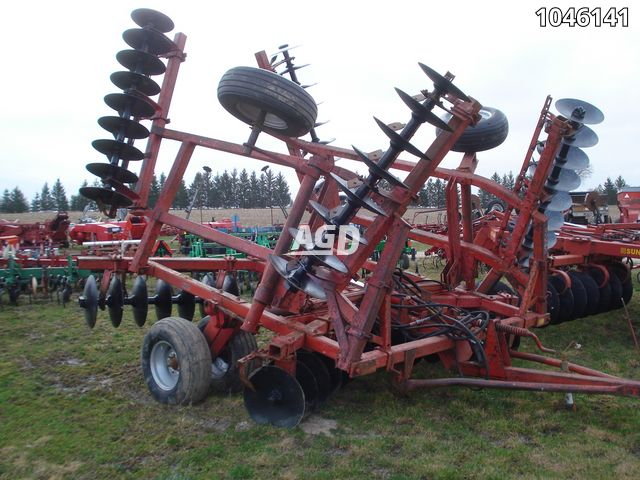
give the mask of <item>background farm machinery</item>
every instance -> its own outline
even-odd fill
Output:
[[[331,146],[316,135],[317,104],[298,80],[294,59],[286,47],[271,55],[256,53],[257,67],[234,67],[225,73],[218,86],[218,100],[229,113],[251,126],[249,140],[240,144],[166,128],[168,113],[187,39],[183,33],[167,38],[174,22],[159,12],[142,8],[131,13],[138,28],[127,29],[122,36],[131,49],[119,52],[116,59],[128,70],[113,74],[112,81],[123,92],[106,95],[105,103],[118,113],[98,121],[114,138],[94,141],[94,146],[109,162],[88,164],[87,168],[102,179],[104,187],[87,187],[80,191],[111,216],[121,207],[146,219],[146,228],[134,256],[79,257],[80,267],[103,272],[100,283],[90,277],[80,300],[88,325],[94,327],[99,307],[107,309],[114,327],[120,325],[124,305],[132,305],[136,324],[144,325],[150,303],[161,319],[148,330],[141,352],[142,369],[151,394],[161,402],[183,405],[201,400],[212,385],[221,392],[244,390],[244,404],[254,421],[292,427],[345,380],[385,369],[400,390],[457,385],[492,388],[638,395],[640,384],[572,364],[563,359],[517,351],[518,340],[529,337],[543,352],[551,353],[530,329],[554,323],[556,303],[576,281],[566,281],[562,292],[555,291],[549,273],[568,265],[549,262],[548,250],[564,243],[561,216],[576,176],[572,162],[585,161],[581,148],[594,144],[595,133],[584,124],[601,122],[602,114],[588,103],[566,98],[555,103],[560,114],[550,113],[551,98],[546,99],[514,191],[475,174],[478,151],[494,147],[505,139],[508,127],[498,110],[483,107],[452,84],[453,74],[441,75],[421,63],[420,67],[433,86],[415,96],[396,90],[411,114],[406,124],[391,124],[375,119],[389,143],[382,155]],[[295,169],[301,185],[273,249],[178,217],[168,210],[195,148],[208,148]],[[246,254],[246,258],[153,258],[150,253],[164,224]],[[447,180],[447,232],[437,233],[412,227],[402,216],[428,178],[434,176]],[[394,269],[408,238],[444,249],[448,260],[438,281]],[[162,141],[177,141],[181,146],[154,209],[147,207],[150,181]],[[484,189],[507,202],[506,210],[477,219],[472,210],[472,186]],[[433,357],[460,376],[417,380],[413,374],[417,360]],[[251,301],[239,297],[235,277],[237,271],[255,272],[261,279]],[[425,150],[409,142],[425,122],[437,128],[436,137]],[[598,293],[618,275],[618,266],[598,268],[595,258],[580,266],[601,272]],[[337,159],[359,160],[370,172],[364,178],[336,164]],[[457,170],[438,165],[452,148],[466,152]],[[256,142],[265,133],[281,141],[287,153],[262,149]],[[343,254],[330,236],[334,232],[359,245],[353,254]],[[313,240],[301,241],[301,221],[306,210],[310,211],[309,230],[325,232]],[[513,359],[544,364],[557,370],[525,368],[513,365]],[[261,328],[274,334],[258,349],[254,335]],[[125,294],[122,278],[129,272],[137,275],[129,295]],[[156,294],[149,298],[145,276],[157,277]],[[540,157],[531,176],[526,174],[538,145]],[[370,258],[377,244],[387,237],[377,262]],[[197,326],[190,321],[200,303],[203,318]],[[389,173],[389,167],[408,172],[403,181]],[[134,141],[148,137],[145,153],[133,146]],[[143,161],[138,175],[128,170],[131,161]],[[487,265],[488,274],[477,282],[478,264]],[[506,279],[516,293],[505,292],[499,280]],[[165,73],[161,87],[149,77]],[[171,317],[171,304],[178,304],[180,317]],[[399,159],[402,152],[414,155],[418,160]],[[138,122],[144,119],[152,121],[149,130]],[[202,272],[200,279],[182,272]],[[433,111],[447,112],[444,120]]]

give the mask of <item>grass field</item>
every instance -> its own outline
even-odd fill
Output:
[[[200,209],[194,209],[191,213],[190,219],[196,222],[205,221],[211,221],[214,217],[217,221],[226,218],[231,218],[236,214],[239,218],[239,223],[244,226],[267,226],[271,224],[283,224],[285,220],[284,216],[279,208],[264,208],[260,209],[203,209],[201,213]],[[30,212],[19,214],[0,214],[0,219],[24,222],[41,222],[55,218],[56,212]],[[442,221],[444,215],[436,213],[417,213],[427,210],[423,208],[409,208],[403,217],[412,222],[427,223],[434,223]],[[82,216],[82,212],[72,211],[68,213],[71,222],[77,222]],[[91,212],[90,216],[97,220],[109,220],[101,217],[100,212]],[[186,213],[182,210],[172,210],[171,213],[184,217]],[[308,217],[308,213],[304,217],[305,222]],[[273,213],[273,222],[271,221]]]
[[[91,332],[85,325],[81,311],[74,302],[66,308],[39,298],[29,305],[27,297],[21,297],[21,306],[0,306],[0,477],[56,479],[152,478],[156,479],[379,478],[391,479],[448,478],[640,478],[640,412],[638,400],[605,396],[576,396],[577,411],[566,411],[561,394],[452,389],[417,392],[406,398],[393,391],[384,372],[351,381],[299,427],[287,431],[253,424],[244,409],[241,396],[210,396],[203,404],[179,408],[160,405],[150,398],[139,367],[139,350],[146,328],[136,328],[128,310],[120,329],[112,329],[106,314],[100,313],[97,327]],[[621,310],[537,331],[545,344],[560,350],[574,340],[583,346],[570,352],[570,360],[618,375],[640,379],[640,354],[635,351]],[[423,376],[443,374],[439,366],[420,363],[416,373]],[[630,305],[632,319],[640,312],[637,298]],[[532,349],[527,341],[522,347]]]

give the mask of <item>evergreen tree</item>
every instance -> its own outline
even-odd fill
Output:
[[[10,213],[12,209],[11,200],[11,195],[8,189],[5,189],[3,193],[2,199],[0,201],[0,212],[5,213]]]
[[[609,176],[607,178],[603,186],[599,188],[600,193],[606,195],[607,199],[607,203],[611,205],[616,204],[617,200],[617,193],[618,189]]]
[[[70,210],[77,211],[83,211],[90,202],[87,198],[79,194],[71,195],[70,202]],[[81,186],[81,188],[89,186],[87,180],[84,180]]]
[[[155,172],[152,177],[148,200],[148,205],[151,207],[155,206],[156,203],[159,196],[160,190],[160,186],[156,177]]]
[[[231,208],[237,208],[239,205],[239,180],[238,173],[235,167],[231,172],[229,176],[230,185],[229,189],[231,197],[229,201]]]
[[[274,205],[274,177],[273,173],[270,168],[262,173],[260,178],[262,186],[261,192],[264,202],[264,207],[270,207]]]
[[[41,210],[40,194],[37,191],[31,202],[31,212],[37,212]]]
[[[240,173],[238,181],[238,204],[240,208],[250,208],[251,194],[251,184],[249,176],[245,168]]]
[[[55,210],[56,209],[59,211],[66,211],[69,209],[69,205],[65,190],[59,178],[58,178],[52,187],[51,194]]]
[[[213,208],[217,208],[222,207],[223,202],[222,200],[221,177],[217,172],[216,175],[210,178],[209,182],[208,197],[208,204]]]
[[[179,209],[185,209],[189,204],[189,195],[184,178],[180,182],[179,187],[174,200],[172,207]]]
[[[515,179],[513,174],[511,170],[507,175],[503,175],[502,180],[502,184],[505,188],[512,189],[515,187]]]
[[[446,183],[441,180],[442,179],[437,178],[434,183],[434,207],[441,208],[445,207],[446,203],[446,197],[445,193]]]
[[[51,194],[51,192],[48,186],[48,183],[45,182],[44,186],[42,188],[40,195],[40,209],[43,211],[53,210],[55,207],[54,200]]]
[[[222,205],[225,208],[231,208],[233,199],[233,189],[229,173],[225,170],[221,176],[218,182],[219,187],[218,190],[220,194]]]
[[[291,201],[291,197],[288,184],[284,176],[280,171],[275,177],[274,184],[274,196],[276,203],[280,206],[288,206]]]
[[[622,177],[620,174],[616,179],[614,183],[617,190],[618,191],[623,188],[628,186],[626,182]]]
[[[25,196],[21,190],[16,186],[10,195],[10,200],[12,209],[11,213],[21,213],[29,211],[29,204]]]
[[[261,205],[259,205],[261,197],[261,182],[257,175],[256,171],[252,171],[249,177],[249,184],[250,186],[248,198],[248,204],[249,208],[257,208]]]
[[[159,180],[159,190],[161,191],[163,188],[166,181],[166,176],[163,171],[160,175]]]

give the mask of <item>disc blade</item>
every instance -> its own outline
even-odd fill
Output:
[[[121,183],[134,183],[138,181],[138,176],[122,167],[108,163],[91,163],[86,165],[86,170],[102,179],[105,183],[109,183],[109,180],[114,180]]]
[[[371,174],[380,178],[388,182],[392,187],[397,186],[406,189],[410,188],[400,180],[382,168],[376,163],[370,159],[366,154],[352,145],[354,152],[359,156],[361,160],[368,168]]]
[[[392,129],[378,118],[374,117],[375,121],[379,127],[383,132],[389,138],[391,145],[403,150],[422,159],[429,159],[426,155],[416,147],[403,137]]]
[[[244,404],[251,418],[258,424],[270,424],[274,426],[285,428],[293,428],[299,424],[305,414],[305,394],[300,384],[294,377],[284,370],[277,367],[268,365],[260,368],[253,372],[249,379],[254,389],[245,387],[244,392]]]
[[[178,316],[189,321],[192,321],[194,317],[195,311],[196,300],[194,295],[184,290],[179,293],[177,302],[178,308]]]
[[[171,316],[172,310],[172,290],[170,285],[161,279],[158,279],[156,285],[156,295],[150,299],[149,303],[153,303],[155,307],[155,310],[157,321]]]
[[[427,66],[419,62],[419,65],[425,74],[431,79],[434,84],[435,88],[441,90],[445,93],[450,93],[454,96],[464,101],[469,101],[470,99],[460,90],[448,80],[434,70]]]
[[[131,18],[137,25],[143,28],[150,28],[163,33],[166,33],[174,29],[174,23],[167,15],[155,10],[147,8],[139,8],[131,11]]]
[[[593,130],[588,127],[583,125],[578,130],[573,136],[564,138],[562,143],[575,147],[584,148],[592,147],[598,143],[598,136]]]
[[[132,200],[117,192],[106,188],[98,187],[83,187],[79,189],[79,193],[83,196],[102,205],[106,205],[115,206],[119,208],[129,207],[133,204]]]
[[[328,268],[332,269],[342,274],[348,273],[348,270],[345,264],[337,257],[333,255],[312,255],[312,258],[317,262]]]
[[[70,301],[72,292],[72,288],[70,284],[65,284],[62,290],[62,303],[64,307]]]
[[[146,282],[143,276],[137,276],[131,291],[131,296],[126,299],[125,303],[132,306],[134,320],[137,326],[142,327],[146,322],[148,311],[148,292]]]
[[[349,187],[346,181],[331,171],[330,175],[336,182],[341,190],[347,195],[348,200],[351,204],[370,211],[371,212],[383,216],[387,216],[386,212],[379,207],[372,201],[365,197],[361,197],[353,190]]]
[[[403,91],[395,87],[397,93],[405,104],[409,107],[412,112],[419,121],[428,123],[440,130],[445,130],[451,132],[452,130],[446,122],[441,119],[431,111],[410,95]]]
[[[110,283],[107,293],[106,302],[108,308],[108,312],[112,325],[117,328],[120,324],[122,320],[123,312],[124,299],[122,283],[118,276],[113,276]]]
[[[327,225],[333,225],[334,223],[331,217],[328,209],[316,201],[310,200],[308,205],[324,220]]]
[[[85,320],[89,328],[93,329],[96,323],[98,306],[98,297],[99,293],[97,287],[95,277],[91,274],[86,280],[82,296],[79,297],[79,304],[84,310]]]
[[[122,116],[126,117],[131,116],[143,118],[147,118],[153,116],[156,110],[156,104],[147,98],[129,93],[113,93],[105,96],[104,99],[105,103],[111,108],[117,111]]]
[[[126,161],[133,161],[142,160],[145,154],[135,147],[127,143],[111,139],[100,139],[92,141],[92,146],[99,152],[110,158],[115,156],[119,159]]]
[[[574,170],[561,168],[559,174],[555,180],[550,176],[547,180],[545,187],[549,190],[556,192],[561,191],[568,192],[577,188],[580,186],[581,182],[579,175]]]
[[[546,246],[548,249],[553,247],[556,244],[557,240],[557,233],[553,231],[547,231],[546,238]]]
[[[296,379],[300,385],[304,393],[305,403],[305,413],[311,413],[317,406],[319,399],[319,391],[316,379],[309,367],[304,363],[298,360],[296,363]]]
[[[554,194],[549,202],[545,207],[545,211],[557,211],[561,212],[567,210],[572,206],[573,202],[571,197],[569,193],[559,191]]]
[[[116,54],[117,61],[124,67],[133,72],[148,75],[162,75],[166,70],[166,65],[157,57],[148,53],[138,50],[122,50]]]
[[[167,37],[161,33],[153,30],[137,28],[133,28],[123,32],[122,37],[127,44],[134,49],[143,51],[155,55],[163,55],[173,50],[177,50],[177,46]]]
[[[307,350],[298,350],[296,353],[297,360],[305,365],[309,369],[316,381],[318,392],[318,402],[324,402],[329,396],[333,390],[331,378],[327,367],[323,361],[315,354]]]
[[[321,360],[327,369],[330,377],[330,381],[331,389],[330,394],[335,392],[341,387],[345,380],[343,371],[336,368],[334,360],[330,358],[323,355],[317,354],[313,354]]]
[[[579,122],[585,124],[596,124],[601,123],[604,119],[604,114],[596,107],[587,102],[581,100],[568,98],[557,100],[555,104],[556,109],[566,118],[572,121]]]
[[[322,286],[317,279],[316,279],[306,271],[302,274],[296,269],[301,267],[299,266],[290,269],[287,260],[275,255],[269,255],[268,259],[276,270],[287,282],[290,286],[311,296],[322,300],[326,300],[326,294]]]
[[[210,273],[205,274],[201,281],[205,285],[212,287],[215,286],[215,279],[213,273],[209,272]],[[196,296],[196,303],[198,303],[199,310],[201,318],[207,314],[204,310],[204,302],[202,298]]]
[[[124,117],[112,116],[105,116],[98,119],[98,124],[104,129],[113,134],[115,138],[143,139],[148,137],[150,133],[148,129],[139,123]]]
[[[564,217],[562,212],[553,211],[549,211],[544,213],[548,220],[547,227],[547,231],[559,231],[564,224]]]
[[[156,82],[143,74],[127,71],[121,71],[119,72],[114,72],[110,77],[113,84],[117,87],[123,90],[136,90],[142,94],[149,96],[155,96],[160,92],[161,88]]]
[[[222,286],[222,290],[232,295],[239,296],[239,287],[234,275],[226,274]]]
[[[556,164],[560,165],[564,168],[576,170],[578,171],[583,170],[588,167],[589,163],[589,158],[584,151],[577,147],[572,147],[568,146],[567,145],[568,149],[564,157],[560,156],[556,157]]]

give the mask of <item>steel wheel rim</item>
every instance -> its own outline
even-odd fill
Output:
[[[262,110],[254,105],[240,101],[237,105],[238,111],[244,116],[253,122],[257,121],[260,117]],[[286,122],[277,115],[267,111],[263,124],[264,127],[270,128],[276,130],[285,130],[288,126]]]
[[[231,365],[225,359],[219,356],[212,361],[211,368],[211,374],[214,379],[220,379],[226,375]]]
[[[178,359],[177,355],[172,345],[165,341],[159,341],[153,346],[150,357],[150,365],[153,378],[156,384],[162,389],[166,391],[172,390],[178,383],[180,373]]]

